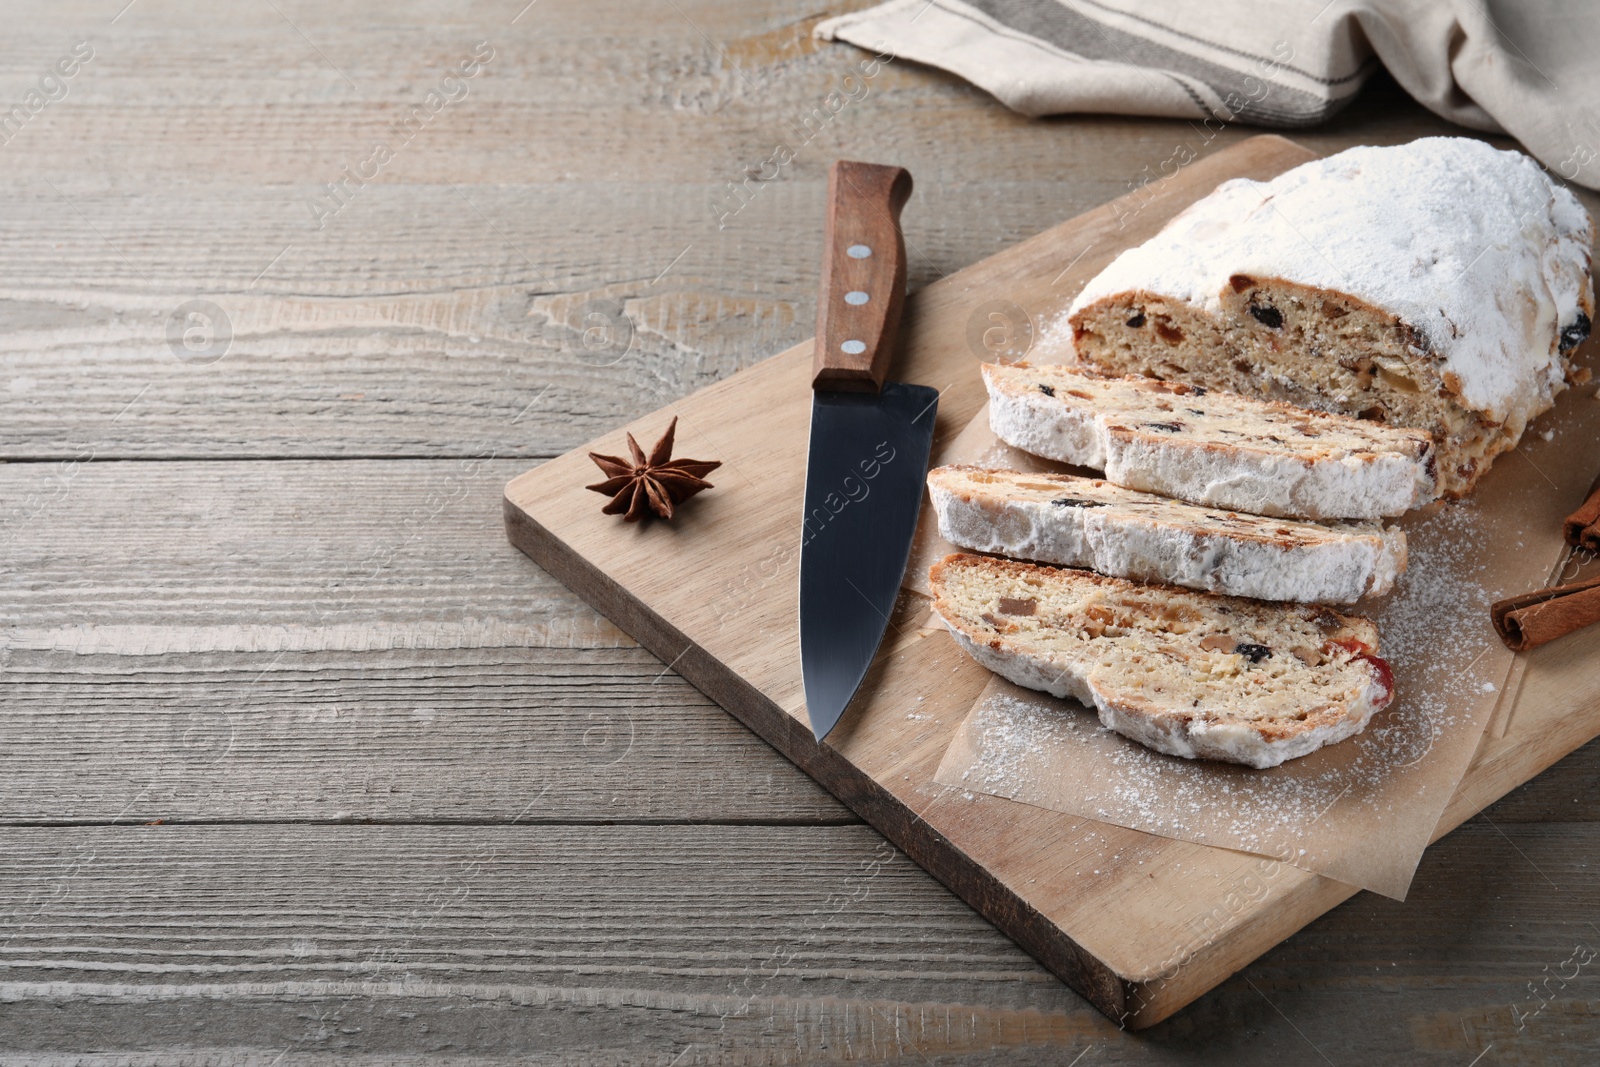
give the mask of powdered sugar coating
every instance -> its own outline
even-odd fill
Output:
[[[1095,687],[1089,680],[1046,659],[1036,658],[1014,647],[995,648],[970,636],[948,619],[954,641],[979,664],[1018,685],[1058,697],[1075,699],[1095,710],[1103,726],[1158,752],[1187,759],[1219,760],[1260,769],[1273,767],[1361,733],[1377,711],[1389,704],[1390,692],[1375,679],[1362,690],[1344,717],[1285,737],[1270,737],[1246,723],[1154,716],[1122,706],[1117,692]]]
[[[1214,511],[1088,478],[965,467],[943,467],[930,472],[928,484],[942,537],[959,547],[1026,560],[1092,569],[1114,576],[1164,582],[1206,591],[1268,600],[1350,603],[1365,595],[1387,594],[1406,562],[1405,533],[1368,523],[1332,526]]]
[[[1594,225],[1573,194],[1555,184],[1527,156],[1470,139],[1434,137],[1395,147],[1360,146],[1292,169],[1266,183],[1234,178],[1180,214],[1150,241],[1123,253],[1085,287],[1068,310],[1068,317],[1101,300],[1132,291],[1151,292],[1220,314],[1222,292],[1232,274],[1281,279],[1300,285],[1342,292],[1391,314],[1426,340],[1413,357],[1435,361],[1441,378],[1459,384],[1459,402],[1493,421],[1521,425],[1551,404],[1564,379],[1560,332],[1594,310],[1590,262]]]
[[[1260,768],[1272,767],[1358,733],[1393,696],[1384,665],[1356,648],[1375,649],[1378,634],[1370,621],[1311,606],[1265,603],[983,557],[951,555],[930,569],[934,611],[944,620],[957,644],[983,666],[1020,685],[1080,701],[1096,709],[1104,725],[1158,751],[1186,758],[1218,759]]]
[[[1345,757],[1316,765],[1302,762],[1288,775],[1231,774],[1216,765],[1177,763],[1135,744],[1096,744],[1106,733],[1097,715],[1045,695],[994,691],[978,702],[964,726],[970,755],[961,762],[940,767],[940,782],[1162,835],[1263,854],[1401,899],[1414,864],[1453,789],[1429,784],[1457,779],[1438,765],[1466,767],[1512,657],[1484,622],[1489,604],[1505,588],[1490,561],[1498,549],[1480,508],[1469,502],[1433,512],[1410,525],[1411,566],[1373,616],[1395,675],[1396,701],[1360,734],[1341,744]],[[1054,792],[1063,776],[1071,778],[1070,792]]]
[[[1099,468],[1116,484],[1202,504],[1262,515],[1330,519],[1371,519],[1399,515],[1435,496],[1429,437],[1423,432],[1365,422],[1221,392],[1167,394],[1168,384],[1137,378],[1109,379],[1058,366],[1035,367],[1020,363],[982,367],[990,397],[989,420],[994,433],[1013,447],[1059,462]]]

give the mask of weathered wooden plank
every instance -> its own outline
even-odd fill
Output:
[[[502,486],[522,461],[199,463],[20,464],[0,467],[0,655],[7,712],[0,754],[0,822],[186,820],[509,820],[539,798],[526,817],[547,820],[855,821],[833,798],[505,543],[497,509]]]
[[[0,648],[145,656],[209,652],[264,652],[476,647],[632,647],[632,641],[504,542],[498,503],[505,480],[526,466],[522,461],[466,461],[223,463],[46,463],[0,465],[0,577],[6,595],[0,602]]]
[[[470,190],[492,225],[447,185],[375,188],[314,245],[297,242],[258,283],[251,282],[293,239],[256,237],[226,246],[240,261],[199,264],[185,252],[201,235],[176,231],[139,240],[166,263],[142,263],[133,277],[99,237],[151,210],[165,221],[207,215],[206,232],[245,232],[264,207],[225,187],[135,206],[116,196],[73,196],[92,223],[67,210],[48,188],[0,207],[0,251],[5,276],[31,279],[0,288],[1,455],[12,458],[247,457],[553,455],[806,338],[813,322],[823,185],[818,180],[785,182],[751,205],[737,229],[717,232],[700,188],[654,189],[644,194],[627,185]],[[1055,185],[940,185],[920,178],[907,218],[913,284],[923,284],[1064,218],[1078,205]],[[167,331],[175,308],[197,298],[220,308],[232,337],[218,363],[200,365],[176,359]],[[30,248],[43,219],[60,251]]]
[[[551,456],[808,337],[813,319],[821,182],[793,183],[770,192],[760,208],[773,216],[747,235],[721,236],[695,218],[697,194],[685,189],[666,202],[620,187],[550,198],[531,190],[492,190],[477,199],[521,249],[582,248],[591,258],[581,264],[540,268],[557,276],[546,282],[447,187],[379,191],[373,199],[391,201],[358,228],[318,249],[310,267],[287,255],[275,268],[284,278],[249,282],[285,245],[267,245],[225,284],[162,276],[155,286],[95,273],[105,248],[83,223],[54,239],[83,252],[61,261],[14,261],[6,276],[32,275],[34,284],[0,289],[1,454],[9,458],[467,456]],[[906,215],[914,284],[925,283],[1063,219],[1079,202],[1048,187],[962,185],[950,192],[921,180]],[[222,308],[232,333],[225,355],[209,366],[180,362],[168,340],[169,320],[178,306],[198,298]],[[371,257],[402,273],[449,272],[425,290],[395,290],[396,279],[368,275]],[[437,218],[437,231],[420,234],[403,220],[419,212]],[[35,217],[61,207],[40,201],[16,225],[36,227]],[[211,223],[231,232],[249,221],[221,215]],[[194,213],[194,204],[165,201],[166,215]],[[107,203],[96,209],[110,217],[128,213],[126,205]],[[339,285],[304,274],[313,268],[335,274]],[[193,244],[194,235],[173,234],[171,247]],[[936,232],[918,229],[917,218],[939,221]]]
[[[789,3],[687,3],[650,14],[650,33],[634,32],[638,6],[628,0],[588,4],[543,3],[509,28],[499,5],[477,4],[404,23],[375,23],[363,14],[281,5],[306,34],[332,42],[320,57],[271,7],[199,24],[179,8],[150,7],[94,40],[96,55],[71,82],[69,97],[33,119],[8,147],[75,183],[103,186],[136,175],[310,190],[336,178],[383,140],[396,158],[368,183],[482,180],[494,184],[619,178],[641,188],[678,182],[739,182],[783,140],[796,157],[769,186],[800,172],[815,177],[841,148],[868,145],[921,166],[930,180],[1007,178],[1021,180],[1107,179],[1122,164],[1109,198],[1148,161],[1154,167],[1170,150],[1174,132],[1193,139],[1189,124],[1095,117],[1040,123],[999,109],[988,95],[949,75],[892,59],[863,76],[870,52],[811,39],[810,30],[822,16],[862,4],[853,1],[801,12]],[[66,35],[104,21],[93,3],[55,4],[21,3],[6,74],[23,90],[61,54]],[[1317,136],[1348,137],[1351,128],[1378,141],[1445,126],[1418,107],[1374,107],[1371,91]],[[486,39],[482,72],[444,90],[455,98],[409,138],[394,126]],[[219,153],[199,175],[182,153],[161,150],[175,136],[174,115],[196,144],[250,144],[250,152]],[[87,144],[118,161],[119,173],[81,166]],[[289,221],[307,226],[311,214],[296,200]],[[1244,135],[1238,128],[1214,132],[1213,145]],[[964,127],[959,143],[947,139],[952,125]]]
[[[514,1052],[523,1041],[551,1062],[574,1062],[609,1046],[611,1063],[659,1053],[664,1063],[691,1042],[767,1049],[775,1062],[838,1059],[837,1042],[861,1042],[911,1056],[911,1044],[960,1052],[1031,1040],[1067,1047],[1084,1033],[1110,1029],[1068,1005],[1054,980],[865,827],[818,828],[515,828],[136,828],[0,835],[6,896],[27,901],[0,948],[0,1048],[76,1048],[97,1030],[124,1035],[96,1047],[221,1048],[381,1052],[392,1049]],[[62,994],[101,1002],[103,1009],[54,1011]],[[970,1008],[961,997],[975,981],[1000,993]]]
[[[11,822],[324,819],[506,821],[549,784],[531,818],[583,820],[854,820],[815,784],[507,544],[492,503],[522,460],[458,462],[88,463],[64,473],[51,463],[0,466],[0,539],[5,542],[0,663],[5,667],[6,744],[0,747],[0,820]],[[1600,776],[1600,746],[1591,745],[1495,809],[1513,821],[1578,820],[1593,816],[1583,802]],[[69,517],[75,532],[69,545],[59,532]]]
[[[172,821],[657,822],[854,823],[856,816],[643,649],[577,650],[530,649],[205,653],[158,657],[20,653],[5,663],[4,742],[0,747],[0,825]]]
[[[0,204],[0,457],[551,455],[804,338],[812,322],[824,167],[837,154],[893,159],[914,171],[919,187],[906,216],[912,285],[917,287],[1161,174],[1180,139],[1203,157],[1251,132],[1227,128],[1208,141],[1188,124],[1109,119],[1027,123],[955,79],[892,63],[771,181],[746,184],[747,171],[865,57],[858,49],[816,45],[805,30],[817,15],[768,5],[695,5],[646,36],[595,37],[594,26],[629,16],[545,4],[496,41],[497,54],[460,103],[446,109],[330,216],[327,190],[454,57],[448,44],[504,17],[485,5],[422,29],[353,24],[346,15],[296,9],[291,16],[362,64],[353,90],[276,13],[207,25],[154,8],[122,21],[62,100],[13,138]],[[1392,94],[1307,141],[1399,140],[1447,128],[1414,105],[1395,107]],[[172,313],[196,298],[220,307],[232,336],[218,363],[179,362],[167,338]],[[89,20],[89,7],[41,10],[19,55],[47,64],[54,28]],[[168,145],[177,115],[188,144],[250,144],[250,152],[215,153],[202,173]],[[609,324],[621,349],[583,347],[584,329]],[[102,166],[79,167],[88,143]]]
[[[1600,903],[1587,866],[1600,861],[1600,838],[1589,825],[1476,824],[1430,850],[1408,904],[1365,896],[1325,917],[1155,1032],[1120,1033],[866,827],[122,827],[0,830],[0,888],[9,904],[0,931],[0,1049],[15,1062],[37,1051],[183,1054],[213,1062],[267,1062],[276,1055],[530,1054],[537,1063],[680,1063],[989,1062],[1000,1049],[1033,1050],[1018,1063],[1065,1063],[1093,1048],[1084,1062],[1258,1064],[1319,1061],[1312,1045],[1337,1062],[1467,1063],[1491,1042],[1507,1062],[1572,1062],[1596,1037],[1590,1005],[1600,987],[1591,966],[1519,1030],[1510,1009],[1538,1007],[1525,987],[1571,956],[1573,939],[1596,942],[1572,921]]]
[[[1256,1028],[1292,1020],[1303,1041],[1288,1062],[1321,1062],[1311,1045],[1335,1062],[1467,1063],[1493,1045],[1483,1062],[1526,1064],[1581,1062],[1600,1037],[1593,1012],[1600,982],[1594,965],[1561,967],[1579,945],[1600,948],[1591,920],[1600,902],[1590,870],[1600,857],[1600,834],[1593,822],[1540,826],[1512,823],[1492,807],[1488,819],[1476,819],[1428,849],[1404,904],[1364,893],[1330,912],[1146,1036],[1156,1048],[1177,1050],[1200,1044],[1220,1062],[1270,1063],[1252,1038]],[[1577,980],[1540,989],[1538,984],[1557,971]],[[1526,788],[1539,792],[1542,778]]]
[[[1193,134],[1181,123],[1091,118],[1025,123],[951,76],[895,64],[720,231],[710,204],[863,55],[808,39],[815,11],[780,2],[539,3],[501,34],[488,72],[319,231],[306,204],[475,42],[518,15],[523,2],[409,5],[374,18],[366,5],[229,5],[212,17],[181,5],[88,3],[10,4],[0,82],[15,100],[71,42],[92,35],[99,53],[79,80],[4,150],[0,223],[0,457],[550,456],[808,334],[823,168],[834,154],[893,160],[914,170],[912,279],[919,285],[1123,192]],[[777,936],[712,937],[725,999],[685,1001],[648,940],[688,913],[676,901],[643,917],[615,896],[592,916],[556,915],[572,956],[640,948],[630,970],[595,981],[433,982],[428,991],[296,986],[295,942],[367,936],[449,886],[443,839],[383,839],[399,828],[181,828],[184,834],[236,833],[197,864],[162,843],[175,827],[24,830],[54,847],[1,848],[0,877],[54,858],[68,872],[81,833],[129,834],[90,904],[125,921],[98,956],[62,944],[24,987],[0,987],[0,1063],[302,1063],[334,1053],[357,1062],[819,1062],[850,1058],[992,1062],[991,1044],[1028,1041],[1007,1063],[1093,1063],[1318,1061],[1303,1033],[1333,1062],[1472,1062],[1577,1062],[1597,1043],[1588,973],[1519,1030],[1508,1007],[1571,950],[1558,942],[1596,914],[1592,897],[1566,892],[1595,862],[1589,802],[1594,745],[1489,811],[1512,842],[1477,823],[1430,852],[1406,906],[1364,897],[1336,910],[1154,1033],[1119,1035],[1058,988],[1042,1007],[1025,998],[1051,987],[975,973],[875,999],[874,981],[842,982],[844,994],[811,996],[814,979],[766,975]],[[500,601],[451,617],[495,567],[464,525],[428,519],[418,541],[360,540],[371,527],[273,505],[232,513],[225,537],[200,534],[229,492],[191,467],[93,519],[50,487],[0,508],[0,642],[32,635],[0,652],[7,751],[20,704],[35,755],[56,729],[58,805],[145,768],[109,749],[177,708],[341,709],[339,720],[253,735],[277,765],[212,778],[186,811],[253,818],[229,793],[288,810],[295,789],[348,801],[369,780],[421,817],[449,818],[451,785],[494,818],[525,772],[580,755],[570,736],[538,753],[514,732],[581,708],[633,710],[645,654],[570,609],[531,566],[514,575],[527,615]],[[206,885],[244,884],[252,918],[301,906],[285,948],[245,978],[127,987],[130,969],[203,958],[230,907],[219,890],[184,929],[150,920]],[[644,853],[643,876],[725,909],[771,872],[744,838],[662,852],[613,837],[603,847]],[[1296,136],[1317,150],[1455,131],[1382,85],[1328,125]],[[208,367],[178,363],[165,343],[166,316],[195,296],[224,305],[238,330],[228,356]],[[500,874],[508,913],[627,872],[610,853],[601,863]],[[594,297],[627,317],[634,353],[608,369],[577,359],[570,313]],[[420,725],[407,752],[399,715],[415,693],[464,729],[474,761],[427,780],[421,765],[453,753]],[[718,714],[668,674],[675,695],[648,714],[710,716],[684,729],[725,755],[724,813],[734,809],[748,754],[707,731]],[[807,839],[779,884],[806,909],[828,905],[838,851]],[[317,741],[344,731],[347,706],[361,723],[330,747],[368,761],[319,788]],[[274,699],[253,704],[242,675],[287,647]],[[930,887],[905,897],[945,929],[951,900]],[[14,503],[39,511],[29,538],[11,542]],[[631,813],[651,811],[650,791],[613,779]],[[255,549],[279,535],[314,563]],[[804,781],[769,756],[783,797]],[[438,469],[398,464],[409,477],[453,485]],[[517,692],[551,712],[505,708],[500,698]],[[535,642],[560,649],[530,663],[512,655]],[[874,894],[848,905],[890,923]],[[297,464],[277,499],[316,477]],[[1511,823],[1564,821],[1552,838]],[[230,473],[272,497],[270,476]],[[448,529],[472,565],[445,558]],[[324,872],[310,894],[293,881],[308,869]],[[395,899],[372,903],[382,877]]]
[[[374,191],[369,212],[313,250],[295,246],[257,286],[249,283],[288,242],[262,242],[246,262],[205,268],[223,283],[169,275],[151,263],[140,266],[157,284],[103,273],[104,247],[91,226],[71,215],[57,241],[84,251],[62,260],[39,255],[7,273],[30,275],[33,284],[0,290],[0,412],[6,417],[0,448],[8,458],[245,457],[553,455],[801,340],[812,329],[822,187],[813,181],[767,192],[749,232],[718,234],[696,189],[642,196],[630,187],[546,191],[523,188],[470,194],[501,230],[540,265],[533,268],[447,186]],[[1000,189],[964,194],[969,203],[952,203],[921,183],[911,214],[978,220],[953,236],[911,231],[913,281],[923,283],[1064,216],[1046,188],[1024,198]],[[233,337],[219,363],[195,366],[175,358],[166,333],[173,310],[190,299],[206,299],[225,313]],[[208,226],[228,233],[246,226],[253,207],[218,190],[226,208]],[[15,211],[14,227],[33,227],[39,215],[61,216],[61,203],[42,201]],[[104,201],[84,206],[105,230],[127,205]],[[397,274],[431,279],[419,291],[368,270],[369,261]],[[543,250],[582,249],[583,263],[552,264]],[[194,235],[171,234],[152,245],[164,250],[194,243]],[[202,208],[168,200],[162,216],[189,216]],[[420,213],[433,220],[424,234],[408,219]]]

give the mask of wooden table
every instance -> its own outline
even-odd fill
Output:
[[[78,48],[74,75],[0,147],[0,694],[0,1063],[415,1063],[428,1056],[545,1063],[993,1062],[1054,1063],[1572,1063],[1600,1043],[1600,961],[1537,997],[1579,943],[1600,948],[1600,745],[1585,748],[1432,848],[1405,905],[1362,894],[1152,1032],[1120,1032],[805,777],[509,546],[500,525],[500,487],[520,470],[807,337],[812,325],[826,164],[839,155],[903,163],[919,183],[905,219],[915,287],[1128,190],[1195,134],[1185,123],[1093,117],[1027,122],[949,75],[893,63],[815,133],[777,178],[759,166],[860,60],[856,51],[811,40],[820,6],[679,0],[391,5],[30,2],[9,5],[2,97],[9,108]],[[1295,136],[1319,149],[1456,132],[1382,82],[1329,125]],[[1253,132],[1229,128],[1207,150]]]

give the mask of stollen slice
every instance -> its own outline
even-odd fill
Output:
[[[1393,697],[1392,673],[1377,655],[1377,630],[1369,620],[1310,605],[1280,604],[1208,594],[1074,570],[957,553],[930,568],[934,607],[960,646],[983,666],[1022,686],[1078,700],[1096,710],[1103,725],[1161,753],[1268,768],[1357,734]]]
[[[1093,569],[1107,575],[1163,582],[1218,593],[1272,600],[1343,603],[1389,592],[1406,563],[1405,533],[1373,523],[1320,524],[1299,520],[1261,517],[1185,503],[1088,477],[947,465],[931,471],[927,480],[941,535],[957,547],[1032,561]]]
[[[1203,504],[1262,515],[1325,519],[1374,519],[1398,515],[1437,496],[1432,438],[1427,432],[1334,415],[1193,385],[1135,376],[1108,377],[1065,366],[1036,366],[1020,363],[982,367],[989,395],[991,428],[1003,441],[1032,454],[1067,463],[1103,469],[1112,483]]]

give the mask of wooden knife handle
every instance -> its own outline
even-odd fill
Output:
[[[812,388],[833,391],[878,392],[885,380],[894,350],[904,301],[907,269],[904,241],[899,222],[901,211],[912,191],[911,174],[901,167],[840,160],[830,168]]]

